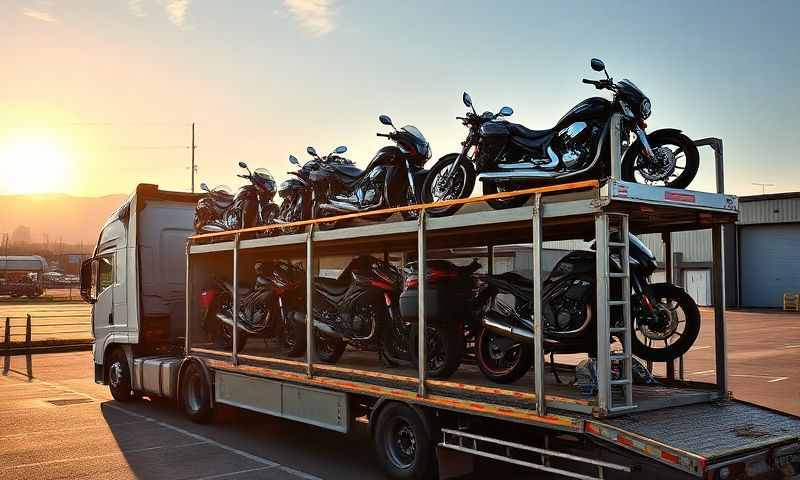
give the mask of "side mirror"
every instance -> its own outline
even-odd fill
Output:
[[[200,185],[200,189],[207,192],[209,191],[209,189],[206,183],[204,182],[203,181]]]
[[[512,108],[507,106],[503,106],[498,113],[498,116],[510,116],[514,113]]]
[[[81,266],[80,283],[80,294],[83,300],[91,304],[95,303],[97,299],[96,281],[98,272],[98,260],[91,258],[84,261]]]
[[[306,150],[308,154],[314,157],[318,157],[318,155],[314,147],[310,146]]]
[[[239,162],[238,163],[239,167],[246,169],[248,168],[247,164],[245,162],[241,161]]]
[[[462,96],[462,100],[465,106],[472,108],[473,106],[472,101],[470,95],[466,92],[464,92]]]
[[[384,124],[385,125],[394,127],[392,121],[390,117],[386,115],[380,115],[379,118],[380,123]]]
[[[299,160],[293,155],[289,155],[289,162],[295,165],[298,165],[299,167]]]
[[[597,58],[592,58],[590,62],[591,68],[596,71],[600,72],[604,71],[606,67],[605,66],[603,61]]]
[[[346,146],[338,146],[333,152],[340,155],[344,153],[348,150]]]

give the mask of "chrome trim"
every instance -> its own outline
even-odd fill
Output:
[[[649,144],[646,134],[642,128],[637,124],[634,127],[634,132],[636,133],[637,137],[642,145],[644,154],[649,160],[653,160],[654,156],[652,149]]]

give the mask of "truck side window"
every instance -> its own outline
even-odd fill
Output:
[[[98,257],[98,281],[97,296],[113,284],[114,280],[113,273],[113,256],[110,255]]]

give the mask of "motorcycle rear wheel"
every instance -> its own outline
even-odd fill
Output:
[[[421,196],[423,203],[433,203],[439,201],[466,198],[470,196],[474,188],[476,177],[475,169],[471,161],[468,159],[461,160],[456,167],[458,170],[453,174],[455,175],[451,181],[456,184],[458,192],[448,193],[445,198],[440,198],[434,194],[434,190],[441,186],[436,184],[444,179],[439,177],[445,168],[458,160],[459,154],[453,153],[444,156],[438,160],[428,173],[422,188]],[[453,215],[461,208],[461,204],[442,207],[435,207],[426,209],[426,212],[433,217],[441,217]]]
[[[315,357],[323,362],[333,364],[338,362],[344,352],[347,344],[341,340],[329,337],[318,334],[315,341]]]
[[[450,377],[460,366],[465,347],[463,326],[458,322],[451,322],[444,325],[438,325],[428,326],[426,335],[427,345],[426,350],[428,367],[427,372],[430,377],[445,379]],[[413,367],[418,369],[419,361],[418,324],[412,324],[408,336],[408,350]]]
[[[522,207],[531,197],[530,193],[526,195],[520,195],[502,199],[490,199],[486,201],[492,208],[497,210],[511,208]],[[494,194],[496,193],[513,191],[513,189],[505,189],[502,185],[499,189],[496,182],[487,182],[483,182],[483,191],[484,195]]]
[[[514,341],[496,334],[484,327],[479,334],[476,346],[476,355],[481,372],[490,380],[496,383],[507,384],[512,383],[524,376],[533,364],[533,351],[529,345],[519,344],[503,353],[494,344],[497,340]]]

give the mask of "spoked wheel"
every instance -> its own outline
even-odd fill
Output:
[[[515,208],[523,205],[530,199],[531,195],[527,194],[528,195],[521,195],[500,199],[492,199],[486,201],[492,208],[497,209]],[[484,194],[492,194],[504,192],[510,192],[516,190],[512,184],[500,182],[488,182],[483,182],[483,190]]]
[[[698,171],[699,163],[699,153],[693,141],[685,135],[675,132],[660,133],[656,132],[647,138],[655,157],[652,161],[645,158],[641,151],[641,144],[637,141],[626,152],[622,162],[622,179],[626,181],[673,188],[685,188],[689,186]]]
[[[671,361],[687,353],[699,334],[701,318],[699,310],[693,299],[682,289],[670,284],[654,284],[649,287],[647,294],[652,307],[652,312],[643,304],[636,307],[634,318],[634,335],[631,336],[633,352],[642,359],[653,361]]]
[[[476,354],[479,368],[486,377],[495,383],[512,383],[522,377],[532,365],[533,355],[531,347],[520,343],[507,337],[501,336],[485,328],[479,333],[476,349]]]
[[[448,378],[457,370],[460,365],[465,347],[463,326],[458,322],[452,322],[444,325],[428,326],[426,332],[426,342],[427,374],[433,378]],[[408,350],[412,364],[417,369],[419,361],[418,325],[412,324],[408,337]]]
[[[449,154],[439,159],[429,172],[425,180],[422,191],[422,199],[424,203],[430,203],[469,197],[474,187],[476,175],[474,167],[468,158],[458,162],[459,154]],[[437,217],[449,216],[455,213],[460,209],[462,205],[450,205],[452,206],[430,208],[426,210],[430,215]]]
[[[383,468],[390,478],[408,480],[420,480],[433,478],[436,471],[435,445],[431,437],[431,429],[426,427],[419,413],[407,405],[394,402],[388,405],[379,413],[373,433],[373,439],[377,457]]]

